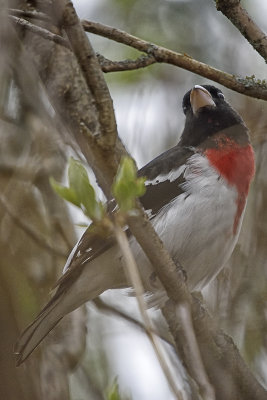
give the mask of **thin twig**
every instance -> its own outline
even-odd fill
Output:
[[[193,378],[197,383],[199,387],[200,392],[204,400],[215,400],[215,394],[214,390],[209,381],[202,359],[193,326],[191,314],[190,310],[187,304],[176,304],[176,314],[180,323],[181,328],[183,331],[183,335],[186,341],[186,347],[185,351],[187,354],[186,358],[188,367]]]
[[[7,203],[6,199],[1,195],[0,196],[0,202],[9,216],[13,219],[14,223],[20,228],[40,246],[57,256],[67,258],[67,254],[63,251],[59,249],[56,249],[48,243],[45,237],[28,225],[23,221],[21,219],[10,207]]]
[[[8,9],[8,13],[11,15],[18,17],[35,19],[43,21],[50,21],[50,19],[48,15],[41,12],[25,10],[13,9]]]
[[[217,9],[223,13],[236,27],[240,32],[248,41],[253,47],[265,60],[267,63],[267,38],[266,34],[262,31],[247,12],[241,5],[239,0],[215,0]]]
[[[100,311],[110,313],[123,319],[127,321],[137,327],[143,331],[147,331],[144,325],[139,321],[128,314],[111,305],[106,303],[99,297],[92,301]],[[166,343],[171,346],[174,344],[169,341],[169,340],[154,329],[153,332],[156,335],[162,340]]]
[[[122,253],[125,261],[126,273],[129,278],[132,285],[135,291],[136,296],[140,312],[142,316],[144,323],[144,327],[154,349],[156,355],[163,371],[169,384],[171,389],[175,395],[178,400],[182,400],[183,398],[182,393],[178,389],[170,370],[167,364],[161,347],[157,337],[154,332],[154,328],[152,322],[149,317],[146,308],[146,304],[144,298],[144,291],[143,286],[137,266],[130,248],[128,240],[126,235],[115,219],[114,228],[114,233],[119,246]]]
[[[65,47],[70,48],[69,44],[64,38],[49,31],[48,30],[33,24],[26,20],[12,15],[8,15],[11,20],[11,21],[18,25],[23,29],[29,30],[30,31],[44,38],[45,39],[52,41]]]
[[[134,70],[146,67],[153,64],[157,62],[153,56],[151,55],[146,55],[148,56],[143,55],[134,60],[129,60],[129,59],[121,61],[112,61],[104,57],[103,55],[97,54],[97,57],[101,67],[102,71],[106,73],[109,72],[127,71]]]
[[[97,34],[118,42],[129,46],[153,56],[157,62],[163,63],[162,62],[177,66],[219,83],[220,84],[228,88],[251,97],[267,100],[267,86],[263,81],[260,85],[256,79],[242,78],[236,76],[217,69],[196,60],[186,54],[181,54],[160,46],[151,43],[129,34],[121,30],[99,23],[83,20],[82,25],[86,31]]]

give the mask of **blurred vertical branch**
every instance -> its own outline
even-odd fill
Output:
[[[0,340],[1,346],[0,369],[1,378],[0,397],[7,399],[69,399],[67,372],[77,363],[85,343],[85,325],[84,310],[78,310],[67,318],[55,331],[52,336],[61,336],[60,346],[56,346],[48,339],[45,345],[46,356],[42,358],[40,352],[35,354],[29,363],[27,370],[15,368],[12,351],[20,329],[28,323],[47,298],[47,293],[62,267],[65,258],[56,251],[60,249],[67,255],[75,239],[73,227],[67,210],[51,189],[49,183],[50,174],[61,180],[65,164],[65,157],[63,151],[63,143],[57,131],[58,124],[49,109],[40,80],[28,57],[20,40],[9,23],[3,7],[0,16],[0,34],[1,50],[0,73],[0,125],[1,147],[0,177],[2,198],[8,205],[9,213],[3,202],[0,207],[1,223],[0,260],[1,321]],[[52,378],[56,363],[62,373],[57,375],[52,391]],[[72,333],[72,347],[67,343],[69,339],[62,335],[66,328]],[[25,226],[32,227],[39,233],[38,241],[32,234],[33,230],[27,230]],[[24,35],[23,40],[27,42],[28,38]],[[76,322],[72,323],[73,317]]]

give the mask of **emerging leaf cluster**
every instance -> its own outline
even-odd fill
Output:
[[[56,182],[54,178],[50,178],[50,183],[55,192],[61,197],[69,202],[82,209],[85,215],[89,217],[93,222],[101,221],[105,213],[105,207],[102,202],[98,201],[96,198],[95,191],[89,180],[88,175],[86,170],[80,162],[70,158],[68,171],[68,175],[69,187],[63,186],[57,182]]]
[[[136,198],[142,196],[145,192],[145,183],[146,177],[137,178],[137,170],[133,160],[128,157],[123,157],[120,164],[118,171],[113,183],[112,188],[112,192],[118,204],[120,209],[124,212],[128,212],[134,208]]]
[[[95,191],[89,180],[87,172],[83,165],[80,162],[70,158],[68,170],[68,177],[69,187],[64,186],[57,182],[54,178],[50,178],[50,183],[55,192],[61,197],[69,202],[82,209],[85,215],[91,219],[95,223],[103,221],[106,214],[106,206],[96,198]],[[129,212],[134,209],[136,198],[142,196],[145,192],[145,177],[137,178],[137,169],[132,159],[128,157],[124,157],[121,162],[112,187],[112,193],[118,204],[121,211],[125,213]]]

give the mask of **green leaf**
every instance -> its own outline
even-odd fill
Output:
[[[80,207],[80,203],[74,191],[70,188],[64,186],[60,184],[52,177],[50,177],[49,182],[50,180],[50,184],[55,192],[61,197],[76,206]]]
[[[142,196],[145,192],[145,177],[137,178],[137,170],[135,165],[132,159],[128,157],[124,157],[121,162],[116,176],[113,183],[112,188],[112,192],[122,211],[129,211],[134,208],[135,200],[138,197]]]
[[[103,217],[104,211],[104,207],[102,203],[96,200],[95,191],[93,187],[90,183],[86,170],[81,163],[71,158],[69,164],[68,174],[69,182],[70,189],[74,192],[79,202],[81,207],[87,216],[93,220],[99,220]]]
[[[90,184],[86,169],[84,167],[80,162],[71,157],[69,161],[68,176],[69,183],[69,187],[73,189],[76,193],[80,193],[81,186],[90,185]]]

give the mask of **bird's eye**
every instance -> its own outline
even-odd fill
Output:
[[[223,93],[222,92],[218,92],[217,96],[218,94],[218,98],[219,97],[223,99],[225,99],[225,97]]]

